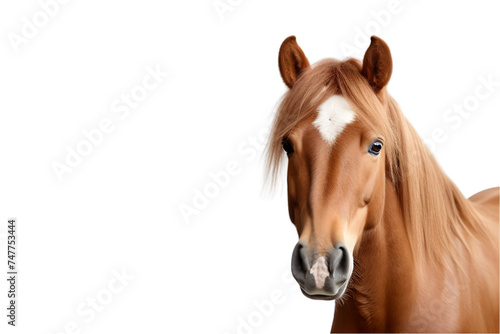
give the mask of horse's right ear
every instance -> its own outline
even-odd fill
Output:
[[[285,84],[290,88],[292,88],[301,72],[310,66],[309,62],[304,53],[297,43],[295,36],[290,36],[284,40],[280,48],[279,53],[279,67],[281,76]]]

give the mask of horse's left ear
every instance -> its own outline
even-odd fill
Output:
[[[362,74],[368,81],[376,93],[382,90],[388,83],[392,73],[392,57],[388,45],[381,39],[375,36],[371,36],[371,43],[365,54],[363,59]]]

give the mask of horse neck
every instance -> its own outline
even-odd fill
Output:
[[[422,302],[429,296],[422,295],[422,283],[428,291],[438,292],[443,286],[438,285],[434,286],[427,279],[432,276],[438,283],[445,281],[446,271],[437,265],[427,266],[425,271],[421,270],[418,260],[411,249],[401,198],[398,194],[389,177],[386,178],[384,210],[380,220],[371,224],[373,228],[364,231],[362,238],[358,243],[359,247],[355,249],[354,256],[356,264],[351,286],[345,301],[337,303],[336,314],[336,319],[354,319],[350,322],[357,324],[355,330],[359,331],[363,330],[389,332],[402,329],[406,327],[414,309],[421,306]],[[337,327],[336,331],[350,331],[346,329],[341,330]]]
[[[379,222],[372,228],[364,232],[354,255],[356,263],[352,283],[352,287],[347,298],[344,303],[336,303],[339,314],[337,318],[347,317],[355,318],[358,324],[365,324],[367,329],[377,328],[383,331],[388,331],[391,327],[390,322],[398,321],[394,317],[402,317],[409,312],[406,300],[411,300],[411,295],[414,291],[415,269],[408,239],[406,233],[401,205],[395,190],[391,182],[386,180],[386,188],[384,212]],[[340,313],[351,313],[348,315]]]

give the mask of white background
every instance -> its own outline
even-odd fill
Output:
[[[326,57],[346,58],[342,45],[358,46],[365,50],[368,44],[358,32],[372,29],[390,45],[395,69],[388,89],[422,137],[430,139],[435,128],[442,129],[447,139],[433,150],[440,163],[466,196],[499,184],[498,134],[500,86],[453,129],[443,118],[445,111],[473,96],[482,76],[500,82],[499,8],[494,1],[399,1],[398,12],[379,24],[372,14],[390,9],[389,1],[230,1],[232,10],[219,15],[211,1],[120,1],[74,0],[60,6],[58,12],[16,51],[8,37],[22,32],[23,25],[42,9],[36,0],[1,2],[0,83],[0,167],[1,333],[13,333],[329,333],[335,302],[311,301],[302,296],[288,276],[291,253],[297,237],[287,213],[285,188],[281,187],[273,197],[263,194],[262,142],[254,137],[267,130],[275,105],[286,89],[279,75],[277,59],[280,43],[293,33],[312,63]],[[17,217],[19,245],[18,328],[6,326],[5,234],[8,217]],[[81,131],[94,129],[106,117],[114,122],[114,130],[60,182],[52,167],[53,161],[64,163],[68,145],[74,149],[85,138]],[[182,204],[191,206],[196,192],[211,182],[209,172],[220,172],[233,160],[239,164],[239,173],[188,222],[178,210]],[[113,102],[142,83],[148,66],[170,73],[123,121],[112,109]],[[77,311],[91,297],[111,297],[91,321]],[[133,277],[120,292],[112,294],[107,290],[115,269]],[[279,302],[262,314],[256,304],[280,294]]]

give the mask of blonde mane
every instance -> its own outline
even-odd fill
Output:
[[[459,263],[457,257],[462,247],[468,249],[470,237],[481,235],[490,238],[475,209],[454,184],[443,172],[436,161],[415,130],[404,116],[395,100],[387,94],[382,94],[382,102],[377,96],[361,73],[361,65],[359,61],[351,59],[342,62],[331,59],[326,59],[304,70],[293,87],[284,96],[278,108],[272,127],[267,149],[267,173],[273,187],[285,156],[282,147],[282,140],[301,122],[315,113],[319,105],[333,94],[338,94],[347,99],[356,113],[358,120],[383,136],[386,155],[386,171],[398,195],[403,211],[406,229],[412,252],[417,264],[434,260],[437,264],[449,266],[449,258],[455,265]]]

